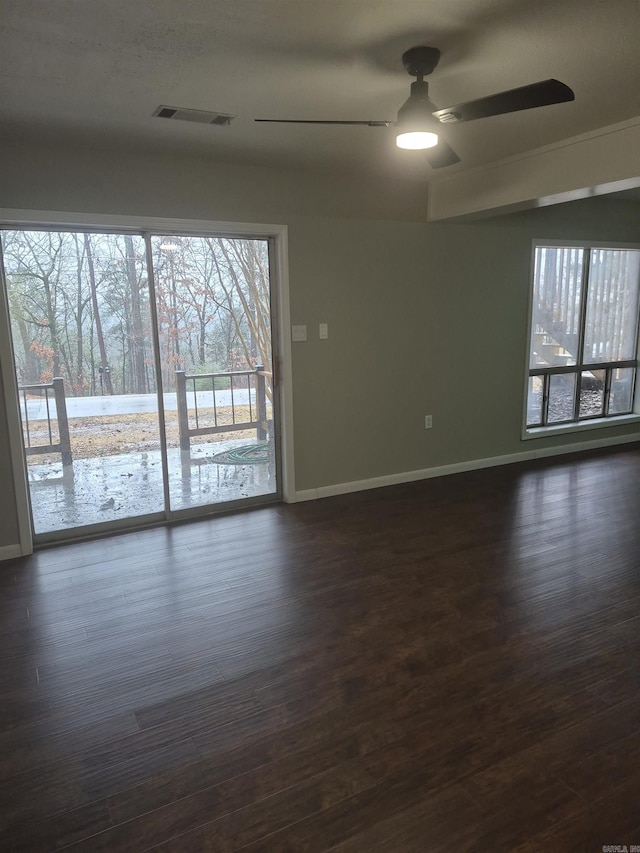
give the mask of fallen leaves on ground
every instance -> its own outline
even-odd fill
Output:
[[[72,418],[68,420],[72,454],[74,459],[85,459],[139,452],[160,451],[160,441],[157,415],[153,413],[137,413],[133,414]],[[191,442],[192,446],[255,436],[255,429],[249,430],[232,430],[228,432],[192,437]],[[166,435],[168,448],[179,448],[179,434],[177,412],[166,412]],[[47,421],[30,421],[31,446],[49,444]],[[28,460],[31,465],[59,463],[60,454],[29,455]],[[228,408],[218,408],[218,425],[232,425],[232,409]],[[199,411],[200,426],[214,426],[213,409]],[[235,406],[236,422],[249,421],[249,407]],[[51,421],[53,442],[58,442],[57,421]]]

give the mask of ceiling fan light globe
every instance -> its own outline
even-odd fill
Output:
[[[424,131],[399,132],[396,137],[396,145],[400,148],[410,150],[419,150],[431,148],[436,146],[438,142],[438,136],[436,133]]]

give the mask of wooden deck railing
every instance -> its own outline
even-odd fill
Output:
[[[268,434],[266,387],[266,379],[272,375],[259,366],[252,370],[188,375],[183,371],[176,371],[176,388],[180,443],[181,450],[189,452],[191,437],[255,428],[258,440],[265,440]],[[198,407],[198,394],[204,392],[211,395],[212,405]],[[216,398],[216,392],[229,391],[231,396],[230,404],[219,403]],[[246,389],[248,399],[247,403],[235,402],[234,392]],[[229,423],[221,423],[220,409],[231,409],[231,418]],[[237,409],[248,408],[248,417],[237,418]],[[188,395],[193,398],[192,415],[189,411]],[[202,425],[204,421],[211,418],[214,422]],[[229,387],[220,388],[221,383]],[[206,417],[202,411],[202,407],[207,413]]]
[[[23,422],[23,429],[25,445],[25,452],[27,456],[60,452],[63,466],[69,466],[73,464],[65,397],[64,382],[62,378],[56,377],[49,383],[32,384],[20,386],[18,390],[23,396],[24,415]],[[44,392],[47,416],[48,444],[32,445],[31,430],[27,401],[27,393]],[[49,392],[53,392],[56,414],[52,418]],[[57,421],[58,441],[53,440],[52,420]]]

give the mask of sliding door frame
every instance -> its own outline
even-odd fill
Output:
[[[282,500],[288,503],[295,502],[295,486],[290,321],[287,226],[283,225],[176,219],[0,209],[0,228],[94,231],[136,235],[144,238],[147,245],[150,234],[162,234],[210,237],[234,237],[240,239],[266,239],[269,243],[270,281],[272,325],[272,339],[274,370],[274,395],[278,411],[280,461],[279,482]],[[33,537],[22,430],[18,407],[15,402],[18,398],[10,324],[7,288],[2,280],[0,299],[0,357],[9,430],[11,456],[14,479],[21,554],[25,555],[33,552]],[[224,505],[209,505],[193,512],[172,511],[166,503],[164,514],[167,521],[210,514],[217,508],[222,511]],[[136,525],[135,519],[118,528],[123,531]],[[152,286],[152,269],[149,269],[150,296],[154,297]],[[159,402],[162,391],[160,377],[158,381]],[[157,328],[154,334],[157,351]],[[143,516],[140,520],[140,526],[145,523]]]
[[[26,459],[23,440],[23,429],[18,406],[16,402],[19,398],[9,311],[8,292],[4,275],[4,263],[2,255],[2,248],[0,244],[0,365],[4,395],[4,401],[8,425],[9,445],[15,497],[16,499],[15,509],[17,517],[20,553],[10,556],[23,556],[33,553],[33,535],[31,519],[30,496],[26,471]]]

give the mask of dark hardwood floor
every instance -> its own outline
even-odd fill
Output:
[[[62,547],[0,565],[0,695],[0,850],[5,851],[296,851],[453,853],[459,851],[600,851],[603,845],[640,844],[640,443],[621,449],[483,471],[290,506],[274,506],[226,517]]]

